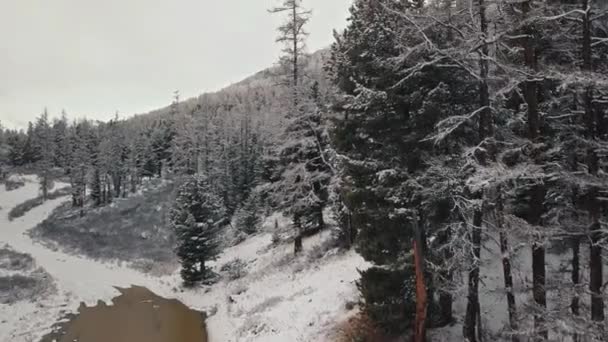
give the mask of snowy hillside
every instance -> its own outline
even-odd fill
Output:
[[[181,288],[179,274],[161,277],[153,277],[119,264],[103,263],[83,257],[50,250],[30,239],[26,232],[40,222],[67,198],[49,201],[27,213],[24,217],[11,222],[6,219],[7,208],[38,195],[37,185],[31,177],[24,187],[10,192],[0,189],[0,240],[18,252],[30,254],[38,266],[52,277],[54,290],[34,301],[24,300],[7,305],[0,304],[0,341],[36,341],[48,332],[52,324],[67,313],[75,312],[82,302],[91,307],[100,300],[108,303],[118,292],[114,287],[144,286],[166,298],[177,298],[193,308],[206,311],[209,317],[207,323],[211,341],[330,341],[336,324],[352,313],[345,304],[358,300],[354,282],[358,276],[357,269],[365,269],[366,263],[355,252],[341,253],[327,247],[330,234],[324,233],[304,241],[305,252],[297,258],[293,257],[291,244],[272,246],[270,233],[262,233],[224,251],[213,267],[223,278],[212,286],[189,290]],[[238,259],[244,266],[236,280],[220,270],[224,265]]]
[[[354,283],[358,276],[357,269],[365,268],[366,264],[361,257],[352,252],[344,254],[335,254],[335,250],[323,250],[323,244],[328,238],[327,233],[305,241],[305,248],[309,251],[301,257],[294,259],[292,245],[271,246],[271,234],[262,234],[225,251],[217,262],[218,266],[238,258],[246,264],[244,277],[234,280],[224,280],[210,288],[198,301],[185,299],[187,303],[203,303],[209,312],[217,311],[208,321],[211,341],[329,341],[337,322],[339,322],[351,313],[346,308],[346,304],[357,300],[357,291]]]

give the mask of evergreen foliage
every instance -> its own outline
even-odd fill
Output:
[[[258,230],[262,220],[261,213],[260,203],[260,199],[256,192],[252,192],[247,199],[239,209],[235,212],[234,216],[235,228],[238,230],[247,234],[254,234]]]
[[[219,254],[219,247],[218,234],[223,225],[227,224],[226,210],[222,205],[221,200],[211,192],[211,186],[206,176],[196,175],[187,179],[179,189],[172,209],[169,216],[171,227],[175,230],[178,241],[178,245],[176,251],[181,263],[181,276],[187,286],[192,286],[210,277],[212,271],[205,265]]]

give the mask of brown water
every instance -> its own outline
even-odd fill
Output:
[[[94,307],[80,306],[78,314],[68,317],[70,322],[58,324],[54,332],[43,338],[41,342],[189,342],[207,342],[207,335],[204,324],[204,317],[202,313],[191,309],[175,299],[167,299],[160,297],[143,287],[132,287],[128,289],[118,289],[122,294],[112,300],[113,305],[109,306],[102,302]]]

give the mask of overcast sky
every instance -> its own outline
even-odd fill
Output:
[[[280,48],[274,41],[275,29],[281,18],[268,14],[267,9],[280,0],[2,0],[0,7],[0,121],[8,127],[23,127],[47,106],[52,116],[57,116],[64,108],[70,117],[84,117],[108,120],[118,110],[123,117],[161,107],[170,103],[173,91],[179,89],[184,99],[229,85],[273,64],[279,56]],[[308,43],[310,52],[326,46],[332,42],[332,28],[342,29],[345,25],[351,0],[304,0],[305,6],[313,10],[313,17],[308,28],[310,35]]]

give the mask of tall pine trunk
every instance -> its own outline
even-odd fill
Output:
[[[502,188],[500,185],[497,189],[498,196],[497,201],[496,215],[497,219],[497,224],[499,231],[500,247],[502,258],[504,285],[506,293],[508,309],[509,324],[512,334],[511,342],[519,342],[518,331],[518,321],[515,298],[514,294],[512,268],[511,263],[509,242],[504,221],[504,201],[502,195]]]
[[[481,247],[481,229],[483,214],[481,210],[476,210],[474,214],[473,223],[469,234],[469,238],[473,247],[473,265],[468,275],[468,286],[467,305],[466,309],[464,327],[463,326],[465,340],[472,342],[476,342],[479,333],[478,328],[479,323],[478,318],[480,317],[479,308],[479,294],[478,294],[480,270],[479,266]]]
[[[546,299],[545,280],[546,276],[545,263],[545,249],[542,241],[533,241],[532,254],[533,297],[537,308],[534,316],[535,340],[540,341],[548,339],[548,332],[546,328],[545,312],[546,310]],[[529,139],[533,142],[538,141],[540,130],[540,119],[538,107],[538,98],[537,96],[538,88],[537,82],[533,74],[532,79],[526,79],[524,86],[524,98],[527,105],[527,117],[528,123]],[[537,63],[536,46],[534,39],[536,32],[533,24],[529,24],[524,27],[524,32],[526,36],[523,40],[524,62],[526,67],[530,73],[536,72],[538,68]],[[544,188],[541,186],[535,186],[530,210],[535,218],[538,218],[537,222],[529,222],[534,225],[540,225],[540,218],[542,214],[542,204],[544,200]],[[531,8],[532,0],[528,0],[521,4],[523,19],[527,21]]]
[[[453,297],[451,293],[447,290],[443,289],[439,289],[439,307],[440,321],[438,325],[442,326],[450,324],[453,320]],[[439,245],[447,245],[452,234],[450,230],[446,230],[438,235]],[[453,281],[453,272],[448,269],[440,271],[441,277],[449,283]],[[453,256],[452,251],[447,247],[442,255],[445,260],[450,260]]]
[[[468,276],[468,299],[463,330],[465,339],[471,342],[476,342],[481,334],[481,330],[479,290],[480,264],[483,216],[483,208],[476,208],[474,213],[473,222],[470,233],[470,240],[472,244],[474,262]],[[482,141],[492,135],[493,130],[492,117],[490,106],[488,79],[489,68],[488,61],[489,50],[487,44],[483,44],[478,52],[479,56],[479,71],[480,75],[479,88],[479,105],[481,109],[479,124],[479,139]],[[478,0],[478,11],[481,37],[485,40],[488,35],[488,26],[486,16],[486,7],[485,0]],[[476,195],[483,203],[483,194]]]
[[[426,342],[426,332],[428,304],[428,298],[433,296],[427,292],[428,284],[427,286],[425,279],[425,257],[426,241],[424,230],[419,223],[414,223],[414,236],[413,247],[414,255],[416,299],[416,311],[414,329],[414,342]]]
[[[536,341],[548,340],[548,334],[545,317],[546,311],[546,287],[545,289],[546,278],[545,255],[546,255],[545,248],[542,241],[535,240],[533,243],[532,249],[533,297],[537,307],[535,310],[534,323],[536,334]],[[538,227],[541,225],[541,218],[545,193],[544,185],[535,185],[533,191],[531,203],[534,220],[530,223]]]
[[[587,202],[590,222],[590,241],[591,241],[589,262],[590,276],[591,308],[591,317],[594,322],[604,322],[604,304],[601,291],[603,280],[603,271],[602,256],[600,242],[602,238],[600,227],[601,206],[598,200],[596,191],[592,191]],[[582,54],[583,60],[583,71],[589,72],[593,71],[592,59],[591,30],[591,12],[589,0],[582,0],[583,20]],[[586,135],[588,139],[596,139],[596,120],[593,108],[593,86],[587,86],[584,91],[585,121],[587,130]],[[587,162],[588,172],[592,175],[597,175],[599,169],[598,156],[592,147],[589,147],[587,153]]]
[[[580,281],[580,240],[578,237],[574,237],[571,241],[572,245],[572,251],[571,274],[571,279],[574,289],[570,307],[572,313],[575,317],[580,315],[580,299],[578,294]],[[575,332],[573,335],[573,341],[578,342],[579,340],[578,334]]]
[[[298,214],[295,214],[294,217],[293,222],[294,220],[294,225],[296,228],[296,235],[294,241],[294,255],[298,255],[303,249],[303,242],[302,244],[303,236],[303,230],[302,230],[300,218]]]

